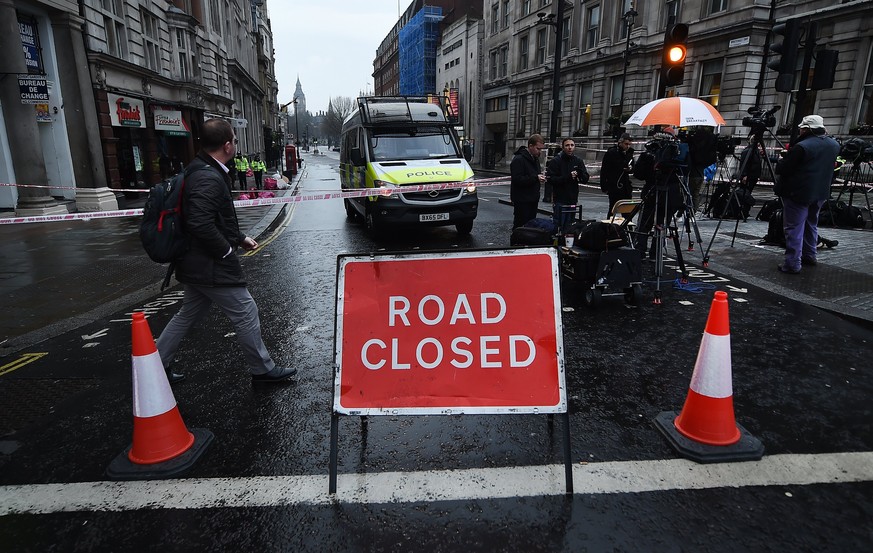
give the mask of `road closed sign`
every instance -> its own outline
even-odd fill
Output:
[[[369,256],[340,256],[338,260],[334,412],[346,414],[562,413],[566,411],[566,390],[564,378],[558,259],[554,248]]]

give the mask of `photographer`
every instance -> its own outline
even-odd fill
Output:
[[[607,217],[611,217],[613,208],[617,201],[632,198],[633,188],[630,178],[633,167],[634,150],[631,146],[631,139],[629,134],[623,133],[615,145],[610,147],[606,152],[601,163],[600,178],[600,186],[602,191],[608,194],[609,200]]]
[[[780,178],[773,191],[783,199],[783,226],[786,242],[785,261],[777,267],[780,272],[792,274],[800,273],[801,265],[816,266],[816,247],[818,240],[818,217],[822,204],[829,198],[834,166],[840,147],[839,143],[827,134],[822,117],[818,115],[808,115],[803,118],[799,126],[800,135],[774,169]]]
[[[665,127],[660,134],[655,135],[656,139],[646,144],[646,153],[641,155],[636,165],[649,165],[649,161],[644,161],[643,157],[652,157],[653,169],[634,173],[635,178],[645,178],[645,184],[641,192],[643,206],[636,233],[635,247],[641,253],[641,258],[645,258],[649,233],[655,225],[669,225],[676,212],[684,206],[680,182],[681,169],[685,166],[688,156],[688,145],[676,141],[672,127]],[[653,240],[649,254],[649,259],[655,259],[655,244]]]
[[[563,232],[572,224],[578,202],[579,188],[580,183],[584,184],[588,182],[589,175],[583,161],[574,155],[575,143],[572,138],[565,138],[562,142],[562,151],[548,162],[546,169],[547,183],[551,184],[554,199],[553,210],[553,219],[557,227]]]

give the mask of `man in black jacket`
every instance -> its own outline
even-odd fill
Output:
[[[230,123],[221,119],[209,119],[204,123],[201,134],[202,149],[186,169],[186,178],[183,196],[183,223],[189,242],[189,250],[176,263],[176,279],[184,285],[183,305],[159,336],[156,345],[171,382],[181,381],[185,377],[169,370],[181,341],[188,331],[205,316],[214,302],[232,322],[254,382],[281,382],[296,374],[296,369],[276,366],[262,340],[258,309],[248,290],[236,249],[252,250],[259,246],[255,240],[241,233],[231,194],[232,181],[227,164],[233,160],[236,152],[236,138]]]
[[[607,217],[611,217],[613,207],[617,201],[632,198],[633,189],[630,179],[630,175],[633,169],[633,162],[634,150],[631,146],[631,138],[629,134],[623,133],[615,145],[609,148],[602,159],[600,175],[600,182],[601,190],[608,194],[609,200]]]
[[[575,143],[572,138],[565,138],[562,142],[562,151],[548,162],[546,170],[546,180],[552,186],[554,202],[553,207],[553,219],[557,228],[563,232],[567,230],[572,223],[578,201],[579,183],[586,184],[590,178],[583,161],[574,155]]]
[[[515,153],[510,164],[511,185],[510,190],[510,196],[513,206],[513,227],[520,227],[532,219],[536,218],[539,200],[540,186],[546,179],[539,162],[540,152],[545,148],[544,138],[538,134],[534,134],[529,138],[527,147],[520,147]]]
[[[818,240],[818,218],[822,204],[829,198],[835,162],[840,150],[840,144],[828,135],[821,116],[809,115],[804,117],[798,127],[801,134],[790,147],[784,158],[777,163],[775,171],[781,177],[773,191],[783,199],[783,224],[786,246],[784,262],[777,267],[780,272],[792,274],[800,273],[801,265],[816,266],[816,248]]]

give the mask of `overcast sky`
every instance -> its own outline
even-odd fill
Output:
[[[398,20],[398,4],[402,13],[412,0],[271,0],[268,4],[275,50],[275,71],[279,86],[278,103],[283,104],[291,100],[299,77],[309,112],[326,111],[330,97],[342,96],[356,98],[361,90],[373,90],[372,71],[376,49]]]

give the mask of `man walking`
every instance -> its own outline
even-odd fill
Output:
[[[522,226],[532,219],[536,218],[539,200],[540,186],[545,180],[539,161],[540,153],[545,146],[543,137],[538,134],[534,134],[529,137],[527,147],[520,147],[515,153],[510,164],[511,183],[510,188],[510,198],[513,205],[513,228]]]
[[[296,374],[296,368],[277,367],[263,343],[257,305],[247,289],[240,261],[236,254],[237,247],[253,251],[258,245],[255,240],[241,233],[231,194],[232,180],[227,166],[236,154],[236,140],[230,123],[221,119],[209,119],[204,123],[201,134],[202,150],[187,167],[183,201],[183,224],[190,242],[189,249],[176,263],[176,279],[184,285],[183,306],[163,330],[156,343],[170,382],[179,382],[184,376],[171,371],[170,367],[181,341],[188,331],[204,317],[214,302],[235,326],[237,337],[254,382],[278,382],[286,380]]]
[[[825,200],[829,198],[835,161],[840,150],[839,142],[827,135],[822,116],[809,114],[803,118],[799,126],[799,137],[790,147],[784,158],[777,163],[775,170],[781,177],[775,191],[783,199],[783,225],[786,241],[785,260],[776,268],[783,273],[795,274],[800,272],[801,265],[816,266],[816,247],[818,240],[817,228],[819,212]]]
[[[562,232],[566,231],[572,223],[578,202],[579,188],[579,183],[586,184],[590,178],[583,161],[574,155],[575,143],[572,138],[564,138],[562,142],[562,151],[548,162],[546,172],[546,182],[551,184],[554,199],[553,210],[553,219],[557,228]]]
[[[251,168],[253,172],[254,180],[254,188],[258,190],[262,189],[262,180],[263,174],[266,170],[266,165],[261,159],[259,154],[256,154],[253,159],[251,163]]]
[[[615,145],[609,148],[604,155],[601,165],[600,178],[601,190],[608,194],[609,202],[607,216],[611,218],[613,207],[617,201],[632,198],[633,189],[630,177],[633,167],[634,150],[631,146],[631,136],[627,133],[623,133]]]

